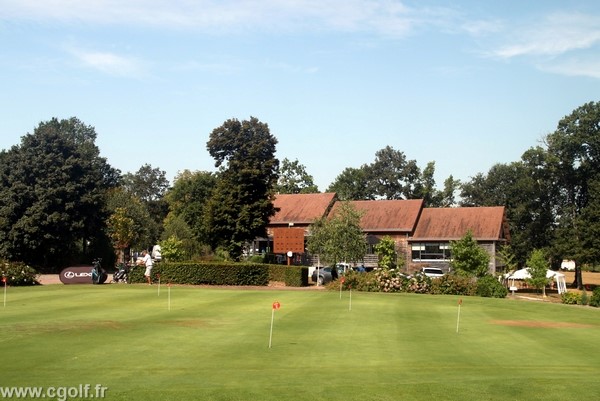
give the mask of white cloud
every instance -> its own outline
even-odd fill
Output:
[[[600,79],[600,59],[594,60],[583,60],[574,58],[567,60],[538,66],[539,69],[545,71],[562,75],[571,76],[582,76]]]
[[[574,50],[588,49],[600,44],[600,17],[575,13],[571,14],[562,13],[550,15],[539,23],[522,30],[517,30],[517,37],[508,44],[500,47],[490,52],[494,56],[507,59],[522,56],[558,56]]]
[[[72,23],[117,24],[160,26],[172,29],[192,29],[211,32],[234,31],[243,32],[248,29],[279,30],[315,29],[341,31],[364,31],[396,36],[403,35],[410,31],[415,24],[424,22],[417,10],[409,9],[399,0],[136,0],[2,0],[0,11],[0,19],[11,20],[17,19],[47,22],[57,21]]]
[[[91,51],[76,49],[71,49],[70,53],[74,55],[80,63],[81,63],[86,67],[91,68],[110,75],[129,77],[139,77],[144,75],[144,70],[140,61],[132,57],[128,57],[109,52]]]

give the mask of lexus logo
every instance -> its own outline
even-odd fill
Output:
[[[67,271],[64,273],[64,277],[68,279],[71,279],[79,277],[90,277],[92,276],[91,272],[82,272],[78,273],[71,271]]]

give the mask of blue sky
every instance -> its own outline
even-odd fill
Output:
[[[600,101],[600,1],[534,1],[254,0],[248,1],[208,0],[0,0],[0,149],[8,149],[43,121],[74,116],[96,128],[101,155],[122,172],[133,172],[146,163],[165,171],[171,181],[183,169],[214,171],[214,162],[205,148],[211,131],[229,118],[248,119],[251,115],[268,124],[278,142],[277,157],[300,161],[323,192],[345,168],[373,162],[377,151],[389,145],[424,167],[435,160],[438,187],[449,174],[464,181],[496,164],[519,160],[524,151],[539,144],[543,136],[555,129],[560,119],[588,101]]]

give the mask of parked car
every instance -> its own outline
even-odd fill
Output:
[[[315,269],[313,272],[311,278],[313,282],[315,282],[320,285],[326,284],[332,281],[333,281],[332,271],[332,267],[321,267],[323,268]]]
[[[420,273],[424,274],[426,276],[432,278],[445,276],[443,270],[439,268],[425,267],[421,269]]]

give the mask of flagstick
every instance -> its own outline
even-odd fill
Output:
[[[270,330],[269,343],[269,348],[273,347],[272,346],[272,334],[273,330],[274,316],[275,309],[273,307],[272,312],[272,314]]]
[[[460,312],[461,308],[462,300],[460,300],[458,305],[458,309],[457,324],[456,333],[459,333],[459,328],[460,316]]]
[[[168,309],[170,312],[171,308],[171,287],[169,282],[168,287]]]
[[[352,308],[352,290],[350,287],[349,292],[349,309],[351,312]]]
[[[3,280],[4,284],[4,307],[6,307],[6,301],[7,291],[6,293],[7,289],[7,284],[6,279]]]
[[[161,287],[160,274],[158,277],[158,292],[157,296],[160,296],[160,285]]]

